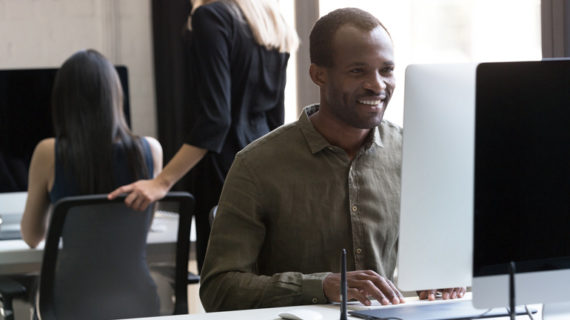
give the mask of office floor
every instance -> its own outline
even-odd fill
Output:
[[[189,285],[188,288],[189,312],[190,314],[201,313],[205,313],[199,297],[199,284]],[[189,265],[189,271],[197,273],[197,263],[195,259],[191,259]]]

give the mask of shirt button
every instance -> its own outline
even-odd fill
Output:
[[[356,212],[358,208],[357,207],[355,204],[353,207],[352,205],[352,211],[355,212]]]
[[[318,304],[318,299],[315,297],[312,299],[312,303],[316,304],[317,302]]]
[[[361,248],[357,248],[356,251],[357,254],[361,254],[362,253],[362,249]]]

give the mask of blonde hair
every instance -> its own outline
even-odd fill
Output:
[[[299,42],[298,36],[293,28],[287,24],[280,12],[278,4],[276,0],[226,0],[225,2],[239,7],[233,12],[240,18],[244,18],[251,30],[256,43],[270,50],[275,49],[281,52],[292,52],[297,49]],[[192,0],[193,5],[192,14],[199,6],[218,1],[216,0]],[[189,29],[191,27],[189,18]]]

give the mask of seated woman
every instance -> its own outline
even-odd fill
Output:
[[[148,179],[158,174],[162,167],[162,149],[158,141],[149,137],[142,138],[135,135],[128,129],[123,112],[123,91],[115,68],[104,56],[94,50],[83,50],[72,55],[57,72],[52,94],[52,113],[55,137],[42,140],[35,148],[31,161],[29,172],[28,197],[21,223],[22,238],[33,249],[47,236],[49,206],[65,196],[107,193],[120,186],[141,179]],[[144,258],[144,245],[140,251],[134,254],[135,260],[126,275],[121,275],[121,286],[116,292],[106,292],[96,297],[95,301],[86,302],[98,308],[105,304],[105,299],[136,301],[143,317],[158,313],[158,295]],[[80,261],[75,257],[75,267],[66,267],[76,281],[66,280],[64,286],[73,287],[74,292],[89,291],[91,296],[103,288],[107,279],[92,279],[89,261]],[[142,230],[131,230],[136,227],[126,226],[125,234],[130,237],[134,234],[148,231],[148,226]],[[65,241],[74,242],[64,234],[64,247],[61,255],[65,256]],[[110,279],[117,279],[115,274],[104,274]],[[122,284],[134,282],[136,286],[130,287]],[[78,234],[89,233],[89,230],[81,230]],[[70,288],[56,288],[56,297],[58,291]],[[97,235],[105,242],[105,235]],[[80,309],[87,306],[74,306]],[[119,272],[111,269],[109,273]],[[149,210],[149,222],[152,214]],[[129,276],[134,280],[129,282]]]

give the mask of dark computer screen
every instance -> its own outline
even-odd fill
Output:
[[[516,262],[517,272],[547,271],[570,267],[570,60],[528,62],[490,63],[480,64],[477,70],[476,87],[474,218],[474,277],[508,273],[507,265],[511,260]]]
[[[51,114],[51,92],[57,69],[52,67],[42,69],[20,69],[0,70],[0,192],[18,192],[27,190],[28,168],[34,148],[39,141],[45,138],[54,136]],[[128,79],[128,72],[125,66],[116,66],[124,92],[124,110],[127,122],[130,126],[130,109]]]

